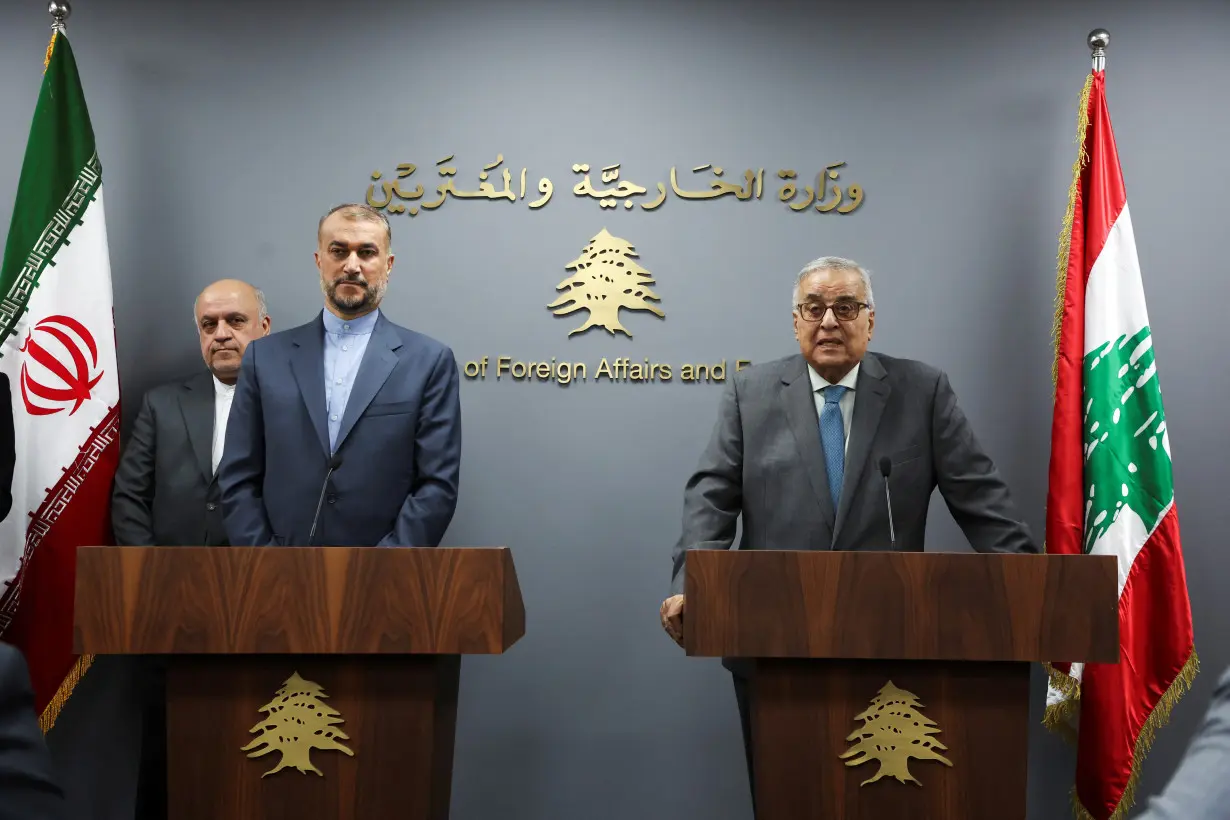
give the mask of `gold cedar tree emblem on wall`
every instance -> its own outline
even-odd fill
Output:
[[[864,721],[864,725],[847,736],[846,741],[858,741],[839,758],[855,758],[846,762],[846,766],[856,766],[874,759],[880,763],[879,772],[859,785],[866,785],[887,776],[892,776],[902,783],[911,782],[922,786],[911,774],[908,767],[909,758],[940,761],[951,768],[952,763],[935,749],[948,749],[945,745],[931,736],[940,732],[936,724],[920,712],[922,705],[916,695],[898,688],[890,680],[872,700],[870,706],[853,719]]]
[[[546,307],[555,308],[554,315],[567,315],[582,309],[589,312],[587,320],[567,335],[581,333],[595,326],[604,328],[612,335],[620,331],[631,338],[632,334],[619,322],[619,309],[649,311],[664,319],[664,312],[650,301],[658,302],[661,298],[647,286],[654,283],[653,275],[635,261],[638,255],[631,243],[624,239],[612,236],[604,227],[585,247],[580,256],[568,263],[564,269],[575,272],[555,287],[563,293]]]
[[[305,774],[309,771],[324,775],[311,764],[310,753],[312,749],[341,751],[352,757],[354,753],[337,739],[349,739],[347,734],[333,726],[344,722],[338,712],[322,702],[327,696],[322,685],[302,679],[295,671],[278,690],[273,700],[261,707],[259,711],[267,713],[267,717],[248,731],[258,734],[242,751],[264,747],[249,753],[246,757],[253,758],[279,751],[282,756],[277,766],[264,773],[264,777],[291,766]]]

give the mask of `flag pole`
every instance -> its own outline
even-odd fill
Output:
[[[1089,160],[1085,145],[1089,119],[1089,105],[1094,75],[1105,67],[1105,50],[1109,43],[1110,33],[1098,27],[1087,34],[1087,43],[1091,51],[1093,69],[1086,77],[1079,96],[1076,133],[1077,157],[1073,163],[1066,207],[1059,235],[1057,251],[1055,304],[1052,331],[1053,355],[1051,373],[1053,390],[1058,391],[1060,356],[1060,339],[1062,335],[1073,225],[1082,174]],[[1048,662],[1043,664],[1048,676],[1047,703],[1042,724],[1076,746],[1081,692],[1080,673],[1067,664],[1055,665]]]
[[[1091,51],[1093,72],[1104,71],[1105,67],[1105,53],[1110,41],[1110,34],[1106,29],[1099,28],[1091,31],[1087,37],[1087,41]]]
[[[67,700],[94,660],[93,655],[83,654],[76,661],[63,680],[55,693],[40,715],[39,721],[41,731],[46,735],[54,725]],[[66,22],[72,12],[71,4],[66,0],[49,0],[48,11],[52,18],[52,34],[46,52],[44,70],[49,66],[57,37],[66,34]]]

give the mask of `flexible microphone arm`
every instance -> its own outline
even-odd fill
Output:
[[[314,536],[319,520],[321,509],[330,477],[333,471],[342,464],[342,459],[340,455],[335,453],[329,460],[329,467],[324,480],[307,542],[307,546],[312,545]]]
[[[889,477],[891,473],[892,464],[889,457],[884,456],[879,459],[879,467],[884,479],[890,534],[890,542],[895,548],[895,533],[891,505],[891,496],[889,488]]]

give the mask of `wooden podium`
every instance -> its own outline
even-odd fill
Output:
[[[383,548],[91,547],[78,550],[74,629],[75,651],[95,654],[166,655],[169,816],[178,820],[367,820],[371,817],[442,820],[449,815],[455,722],[461,654],[501,654],[524,634],[525,614],[510,552],[506,549]]]
[[[884,820],[890,818],[961,820],[1025,820],[1031,661],[1118,662],[1117,570],[1114,557],[877,552],[693,550],[686,555],[684,641],[688,655],[750,659],[757,820]]]

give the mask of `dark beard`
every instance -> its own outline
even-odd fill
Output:
[[[352,280],[338,280],[330,285],[328,291],[328,298],[333,305],[344,312],[353,312],[369,306],[374,298],[375,293],[374,289],[369,283]],[[354,297],[346,296],[339,296],[336,289],[343,284],[355,284],[363,287],[363,294]]]

